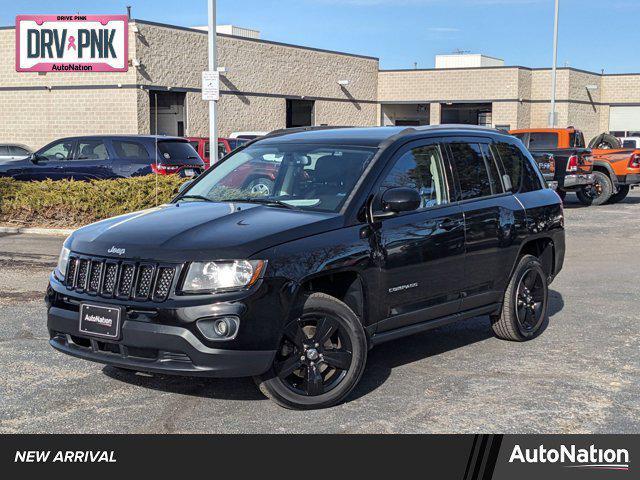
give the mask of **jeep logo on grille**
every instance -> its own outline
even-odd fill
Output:
[[[106,252],[112,254],[116,254],[120,256],[124,255],[126,251],[126,249],[122,248],[118,248],[115,246],[113,246]]]

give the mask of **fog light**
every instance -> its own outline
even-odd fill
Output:
[[[221,320],[217,320],[214,324],[214,329],[216,333],[217,334],[222,337],[226,336],[229,330],[227,322],[225,319],[219,319]]]
[[[240,319],[236,316],[231,315],[222,317],[201,319],[197,321],[198,328],[205,337],[210,340],[222,341],[231,340],[235,338],[238,332]]]

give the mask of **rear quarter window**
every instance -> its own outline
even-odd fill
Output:
[[[112,143],[115,151],[119,158],[126,159],[149,159],[149,154],[144,145],[139,142],[133,141],[126,141],[114,140]]]
[[[502,142],[496,142],[490,147],[494,154],[502,163],[505,173],[509,176],[514,192],[519,193],[523,193],[542,189],[542,184],[537,173],[536,169],[522,151],[517,146]]]

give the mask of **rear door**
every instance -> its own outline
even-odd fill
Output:
[[[112,160],[109,154],[105,139],[101,138],[82,138],[77,141],[72,161],[68,162],[68,166],[65,170],[65,178],[73,178],[77,180],[104,179],[114,177],[112,169]]]
[[[498,163],[490,151],[490,138],[466,138],[452,139],[447,142],[447,150],[450,156],[457,187],[457,198],[460,202],[464,217],[465,254],[461,310],[467,310],[482,307],[501,301],[506,278],[509,274],[511,263],[504,257],[505,249],[513,248],[516,226],[516,211],[523,211],[522,207],[510,192],[505,192]]]
[[[384,296],[376,301],[382,302],[383,314],[388,317],[379,324],[378,331],[385,331],[457,313],[460,303],[460,286],[462,281],[464,254],[464,226],[461,207],[452,199],[450,169],[438,138],[413,142],[401,148],[396,154],[379,180],[373,192],[381,192],[392,187],[409,187],[418,190],[422,198],[422,205],[418,210],[383,219],[378,224],[376,234],[378,242],[381,282],[384,287]]]

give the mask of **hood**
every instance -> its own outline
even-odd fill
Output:
[[[246,203],[212,203],[190,202],[177,204],[170,204],[109,219],[86,226],[74,232],[67,245],[73,252],[104,257],[177,263],[188,261],[247,258],[260,251],[286,242],[340,228],[344,222],[341,215],[294,210]]]

